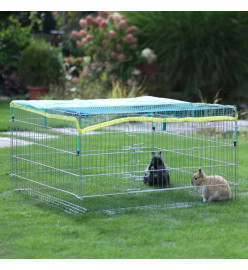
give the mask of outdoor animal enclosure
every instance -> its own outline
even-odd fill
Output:
[[[231,189],[232,198],[236,197],[237,181],[237,112],[235,106],[228,106],[185,102],[169,99],[149,97],[127,99],[52,101],[11,101],[12,137],[12,180],[13,188],[27,194],[32,195],[40,200],[60,206],[71,212],[80,212],[86,210],[91,210],[159,206],[186,206],[190,203],[203,201],[197,190],[191,183],[192,176],[201,168],[208,175],[220,175],[228,181]]]

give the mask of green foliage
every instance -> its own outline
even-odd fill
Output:
[[[45,33],[50,33],[50,31],[55,29],[56,25],[56,22],[53,16],[53,13],[50,11],[44,11],[46,12],[42,11],[44,12],[38,12],[41,18],[42,22],[42,31]]]
[[[145,91],[145,89],[142,85],[138,85],[138,86],[134,84],[135,85],[126,86],[119,82],[120,81],[114,82],[113,80],[112,85],[112,90],[110,94],[109,93],[108,98],[131,98],[139,96]]]
[[[70,87],[68,87],[70,93],[70,97],[73,98],[91,99],[100,98],[107,98],[107,94],[106,89],[111,88],[111,86],[108,81],[107,82],[103,75],[99,78],[94,80],[89,80],[83,77],[77,78],[79,79],[74,82],[75,81],[68,82],[68,85],[70,85]]]
[[[0,131],[9,131],[10,129],[10,100],[0,100],[0,116],[1,114],[0,123]]]
[[[153,49],[157,55],[162,72],[165,74],[166,84],[159,87],[173,91],[182,91],[188,99],[192,98],[192,94],[196,94],[200,89],[205,98],[211,100],[220,88],[225,96],[224,100],[234,102],[233,97],[237,99],[244,97],[247,85],[248,67],[248,19],[247,12],[152,12],[148,12],[124,12],[130,22],[139,27],[138,37],[143,47],[149,47]]]
[[[38,12],[34,11],[30,11],[28,18],[28,19],[30,22],[30,28],[35,32],[43,31],[42,30],[42,20],[43,19],[39,18]]]
[[[59,48],[63,54],[64,56],[68,56],[72,55],[76,57],[83,56],[84,54],[82,49],[77,48],[75,41],[73,41],[70,34],[65,33],[63,36],[63,41],[59,44]]]
[[[22,50],[28,46],[31,42],[31,38],[30,27],[20,27],[19,21],[11,16],[7,19],[7,23],[0,22],[0,69],[8,69],[16,70],[18,63]]]
[[[63,75],[64,69],[63,62],[63,58],[60,52],[54,47],[47,43],[43,41],[39,42],[34,42],[28,47],[24,50],[21,56],[19,64],[20,73],[25,82],[30,86],[49,86],[49,84],[58,82],[59,78]]]

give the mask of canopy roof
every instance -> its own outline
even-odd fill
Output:
[[[85,116],[103,114],[145,114],[149,113],[152,114],[163,113],[164,115],[168,114],[169,117],[174,117],[178,118],[185,117],[226,116],[236,117],[237,112],[235,107],[228,105],[210,104],[186,102],[178,100],[148,96],[142,96],[144,97],[112,99],[99,99],[85,100],[81,99],[67,100],[16,100],[11,102],[13,104],[45,112],[49,112],[51,114],[76,115]]]

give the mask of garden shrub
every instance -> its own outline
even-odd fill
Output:
[[[24,50],[23,50],[22,54],[20,58],[19,65],[20,73],[23,79],[28,86],[48,86],[52,83],[57,83],[64,72],[63,58],[59,50],[48,43],[44,41],[36,41],[31,44]]]
[[[8,21],[7,25],[0,21],[0,69],[3,69],[6,65],[11,63],[12,67],[12,68],[16,68],[18,65],[18,60],[20,56],[23,49],[27,47],[30,43],[31,41],[31,37],[30,28],[28,27],[20,27],[19,23],[17,19],[15,19],[11,16],[8,20]]]
[[[0,21],[0,79],[4,89],[4,94],[10,95],[23,93],[25,90],[17,71],[18,67],[18,62],[21,55],[22,50],[26,48],[30,44],[32,36],[30,30],[29,26],[25,27],[21,27],[19,21],[11,16],[4,21]]]
[[[135,24],[140,29],[137,36],[143,48],[149,47],[156,52],[161,74],[161,84],[157,86],[157,91],[165,96],[165,88],[172,93],[180,93],[182,97],[188,100],[199,100],[198,92],[200,91],[206,100],[212,101],[218,90],[222,90],[220,95],[225,102],[238,102],[243,100],[245,96],[247,86],[248,68],[248,19],[247,12],[164,12],[147,11],[143,12],[123,12],[131,24]]]
[[[96,17],[89,15],[79,21],[80,31],[73,30],[71,34],[76,43],[78,48],[82,49],[82,56],[85,55],[85,57],[74,58],[70,56],[66,59],[68,70],[74,81],[77,82],[77,86],[81,85],[81,91],[80,96],[84,98],[88,98],[87,91],[89,94],[88,88],[95,83],[101,86],[102,90],[100,94],[105,91],[105,97],[112,88],[112,82],[119,81],[127,89],[131,89],[144,83],[145,79],[141,71],[137,68],[141,62],[146,61],[150,63],[156,60],[156,56],[152,51],[148,52],[150,56],[144,57],[138,49],[138,40],[136,36],[138,29],[136,26],[129,24],[125,17],[117,13],[109,13],[101,10]],[[132,91],[133,94],[138,91]],[[77,62],[80,58],[80,63]]]

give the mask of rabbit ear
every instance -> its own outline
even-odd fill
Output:
[[[199,168],[199,174],[201,175],[203,173],[201,168]]]
[[[160,157],[162,155],[162,151],[161,150],[158,154]]]
[[[152,152],[152,156],[155,156],[155,152]]]

